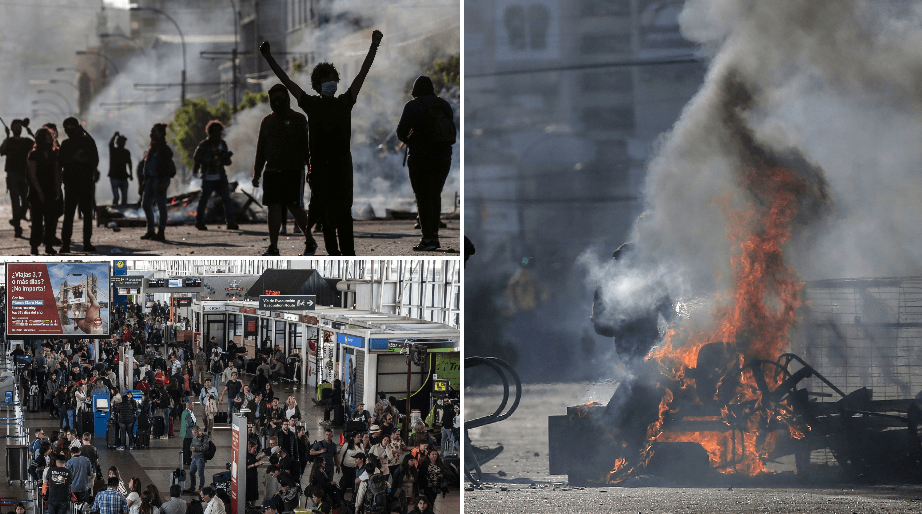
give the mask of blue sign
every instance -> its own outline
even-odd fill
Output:
[[[370,350],[388,350],[388,339],[371,339],[369,347]]]
[[[354,347],[360,348],[364,348],[364,337],[353,336],[345,334],[338,334],[337,342],[347,344]]]

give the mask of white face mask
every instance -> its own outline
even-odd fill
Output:
[[[338,83],[335,81],[326,82],[321,84],[321,94],[325,96],[331,96],[335,95],[337,88]]]

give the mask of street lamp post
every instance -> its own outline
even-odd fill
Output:
[[[238,108],[237,73],[238,40],[239,11],[234,0],[230,0],[234,16],[234,47],[232,53],[232,73],[233,109],[233,113],[236,113]]]
[[[67,115],[61,107],[57,104],[49,99],[42,99],[38,100],[33,100],[30,104],[35,105],[47,104],[53,106],[60,111],[61,115],[66,117]]]
[[[140,11],[145,10],[155,12],[165,17],[174,24],[180,37],[182,49],[183,61],[183,67],[181,75],[181,105],[184,105],[185,95],[186,71],[186,47],[183,34],[179,26],[175,20],[165,12],[159,9],[151,7],[141,7],[135,6],[130,8],[131,11]]]
[[[38,89],[40,90],[36,90],[36,93],[41,94],[55,94],[61,97],[65,102],[68,108],[68,110],[71,114],[75,114],[74,113],[73,109],[68,99],[62,94],[59,91],[53,90]]]

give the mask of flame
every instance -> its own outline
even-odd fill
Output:
[[[726,428],[722,431],[676,432],[664,428],[664,417],[674,399],[673,391],[667,388],[658,409],[658,419],[647,427],[646,444],[640,451],[640,464],[646,464],[652,455],[652,442],[697,442],[705,448],[714,467],[720,472],[754,475],[767,472],[764,462],[777,445],[778,433],[768,430],[769,422],[787,424],[791,438],[800,439],[810,427],[798,421],[787,403],[775,404],[763,396],[755,374],[760,374],[771,391],[782,383],[784,377],[774,368],[746,365],[754,359],[774,360],[788,347],[790,330],[796,325],[796,312],[803,304],[801,293],[803,284],[784,260],[783,247],[791,235],[791,223],[797,214],[798,192],[806,189],[806,183],[791,168],[767,165],[751,165],[744,168],[743,181],[758,202],[750,201],[745,209],[734,208],[728,195],[715,202],[723,211],[727,220],[726,236],[734,243],[734,255],[730,258],[734,290],[718,295],[712,318],[716,321],[709,330],[694,335],[668,331],[663,342],[646,357],[658,363],[665,378],[673,381],[684,398],[695,395],[696,381],[686,373],[697,366],[700,349],[711,342],[741,342],[742,353],[730,359],[713,398],[698,398],[699,402],[708,402],[720,398],[731,398],[721,410],[720,418]],[[621,481],[633,471],[623,457],[617,460],[606,481],[610,483]],[[731,377],[733,383],[723,383]]]

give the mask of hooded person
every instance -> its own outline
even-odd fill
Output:
[[[298,84],[294,83],[271,55],[269,42],[264,42],[258,47],[270,67],[306,114],[308,119],[310,156],[309,179],[313,194],[318,196],[325,247],[328,255],[355,255],[355,250],[351,211],[353,199],[353,172],[351,150],[351,114],[359,93],[372,64],[383,35],[380,31],[374,30],[371,45],[359,71],[347,90],[339,96],[334,96],[340,78],[335,66],[326,62],[318,64],[311,73],[311,86],[319,95],[308,95]]]
[[[310,227],[316,222],[304,208],[305,166],[309,164],[310,157],[306,116],[290,108],[290,96],[284,85],[276,84],[269,89],[269,101],[272,112],[263,118],[259,130],[254,167],[253,186],[259,187],[261,177],[263,181],[263,202],[268,208],[268,226],[270,243],[265,255],[280,255],[277,244],[283,219],[290,211],[305,237],[305,247],[303,255],[314,255],[318,246],[310,232]],[[314,199],[313,194],[311,200],[313,205]]]
[[[166,134],[167,124],[157,123],[152,128],[150,134],[150,145],[142,161],[139,165],[139,175],[144,174],[144,186],[142,204],[147,220],[147,232],[140,238],[160,241],[165,240],[165,230],[167,218],[166,193],[175,170],[172,159],[173,152],[166,142]],[[153,202],[157,204],[159,214],[158,231],[154,232],[155,220],[153,212]]]
[[[433,83],[428,76],[421,76],[416,79],[411,94],[414,98],[406,104],[397,127],[397,138],[408,146],[407,163],[410,181],[415,195],[423,238],[413,249],[417,251],[431,251],[440,248],[438,234],[441,209],[441,192],[450,170],[452,151],[452,146],[456,141],[456,131],[453,111],[449,103],[435,94]]]
[[[195,227],[199,230],[207,230],[205,219],[207,204],[213,192],[217,193],[222,200],[228,230],[238,230],[239,227],[235,221],[235,205],[230,196],[230,188],[225,167],[232,164],[231,158],[233,154],[228,148],[227,143],[222,138],[224,126],[219,120],[212,120],[206,126],[207,138],[198,145],[194,153],[193,159],[194,163],[192,172],[195,177],[201,170],[202,186],[202,192],[196,213],[196,220]]]
[[[96,142],[81,126],[79,121],[72,116],[63,121],[63,128],[69,138],[61,143],[59,154],[59,161],[62,167],[62,179],[64,187],[64,217],[62,227],[62,247],[59,253],[69,253],[75,214],[78,206],[83,217],[83,252],[93,252],[97,249],[91,244],[95,201],[95,183],[98,178],[99,157]]]

